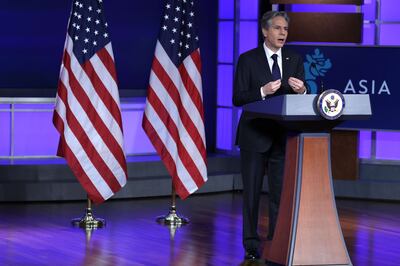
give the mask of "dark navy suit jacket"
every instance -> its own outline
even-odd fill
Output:
[[[238,106],[261,100],[260,88],[269,82],[273,80],[264,49],[262,44],[260,47],[251,50],[240,55],[237,66],[235,76],[233,96],[233,105]],[[274,136],[281,136],[286,132],[279,124],[272,120],[267,119],[250,117],[246,113],[242,113],[238,127],[236,137],[236,143],[242,149],[259,152],[264,152],[268,150],[272,143]],[[271,97],[284,94],[295,94],[288,83],[289,77],[294,77],[302,80],[305,85],[303,59],[299,54],[282,47],[282,64],[283,76],[281,82],[281,88],[277,90],[275,94],[266,97],[266,102]]]

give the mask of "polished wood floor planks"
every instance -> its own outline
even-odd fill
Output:
[[[87,232],[81,229],[70,226],[71,219],[83,215],[86,202],[42,203],[0,203],[0,265],[157,265],[218,265],[246,265],[243,261],[243,253],[241,237],[241,192],[191,196],[186,200],[177,202],[178,212],[190,218],[191,223],[174,231],[155,222],[155,217],[168,213],[170,198],[137,199],[127,200],[112,200],[94,208],[94,215],[106,219],[107,224],[105,228]],[[337,200],[340,220],[345,240],[353,265],[358,266],[377,265],[381,266],[400,265],[400,203],[351,200]],[[263,195],[260,222],[260,233],[265,239],[267,230],[267,195]]]

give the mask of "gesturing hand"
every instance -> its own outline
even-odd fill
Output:
[[[291,76],[288,80],[289,85],[293,90],[293,91],[297,93],[302,94],[305,92],[306,88],[304,85],[303,81],[299,79],[292,77]]]
[[[279,78],[279,80],[268,82],[270,83],[265,84],[262,88],[264,94],[266,95],[270,95],[275,93],[281,86],[281,81]]]

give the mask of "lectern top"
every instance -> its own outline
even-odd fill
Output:
[[[254,102],[243,106],[243,111],[253,116],[263,118],[268,118],[276,120],[293,121],[325,120],[318,112],[316,108],[316,102],[318,98],[318,95],[299,95],[295,94],[293,95],[283,95],[269,98],[265,100]],[[344,97],[346,102],[346,106],[341,117],[338,120],[342,121],[347,120],[357,120],[369,118],[372,114],[369,95],[367,94],[345,94]]]

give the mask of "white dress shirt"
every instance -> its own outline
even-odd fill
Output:
[[[263,46],[266,56],[271,73],[272,73],[272,68],[274,61],[271,56],[274,54],[277,54],[277,60],[281,76],[282,77],[283,77],[282,58],[282,52],[280,48],[277,52],[274,52],[270,49],[267,47],[265,43],[263,43]],[[263,91],[261,86],[260,90],[262,98],[265,99],[266,96]]]
[[[282,57],[282,49],[280,49],[276,52],[274,52],[270,49],[267,47],[265,43],[263,43],[263,47],[266,55],[271,73],[272,73],[272,68],[274,61],[272,58],[273,53],[274,54],[277,54],[277,61],[281,75],[282,78],[283,76]],[[263,101],[267,95],[265,95],[261,86],[260,90]],[[307,93],[306,91],[302,94],[306,94]]]
[[[272,58],[273,53],[274,54],[277,54],[277,61],[280,71],[281,77],[283,77],[282,59],[282,52],[280,48],[277,52],[274,52],[265,45],[265,43],[263,43],[264,50],[266,55],[271,72],[272,74],[272,68],[274,61]]]

